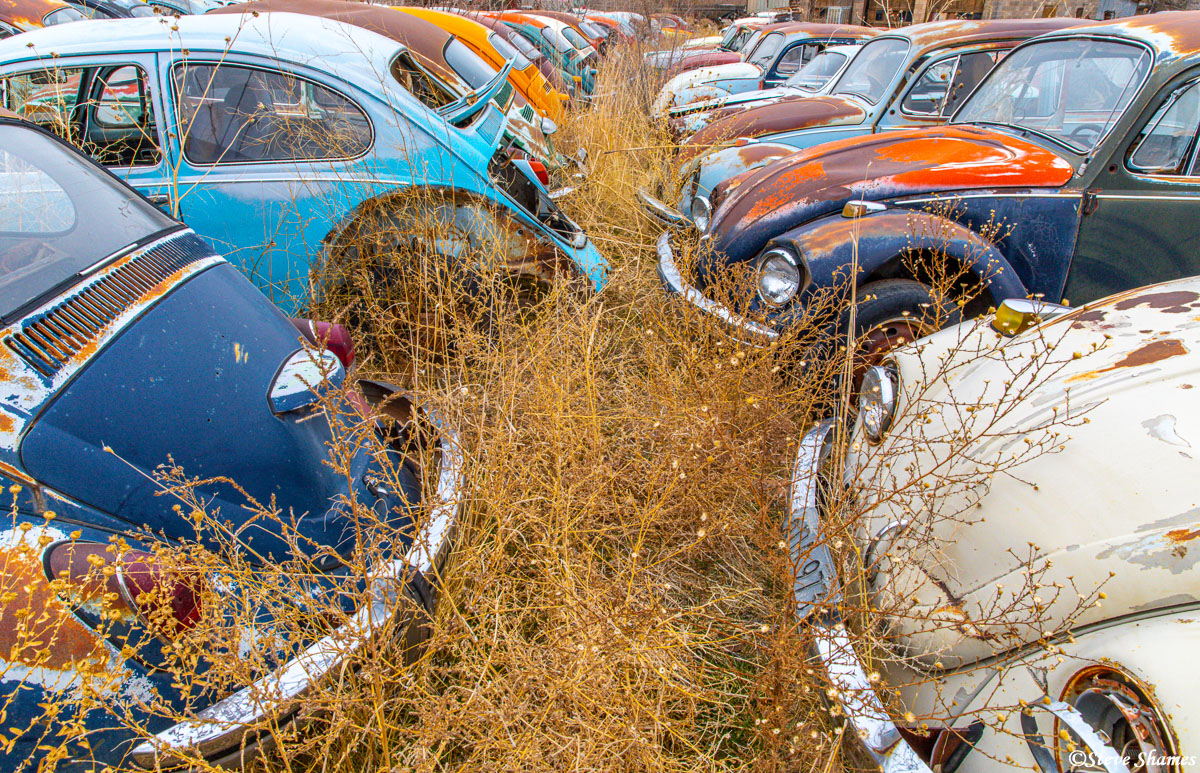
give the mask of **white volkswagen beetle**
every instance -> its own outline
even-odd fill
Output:
[[[837,703],[882,769],[912,773],[1007,770],[1184,773],[1200,754],[1199,677],[1193,659],[1200,643],[1200,489],[1195,476],[1200,445],[1200,358],[1200,277],[1134,290],[1074,310],[1030,301],[1008,302],[992,317],[954,327],[897,351],[865,374],[854,425],[827,420],[808,433],[799,447],[787,526],[797,615],[812,635]]]

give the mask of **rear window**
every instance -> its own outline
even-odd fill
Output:
[[[456,38],[451,38],[447,43],[443,51],[444,58],[453,70],[468,83],[473,90],[481,88],[490,82],[496,75],[496,71],[474,52]]]
[[[86,268],[177,223],[74,152],[29,127],[0,123],[0,262],[5,268],[0,274],[0,317],[6,318],[27,303],[84,275]]]
[[[564,26],[562,30],[563,34],[572,44],[576,48],[581,50],[589,46],[590,42],[585,39],[572,27],[568,26]]]
[[[523,70],[530,66],[531,61],[513,46],[500,36],[493,32],[488,34],[488,40],[506,61],[511,61],[513,65],[513,70]]]

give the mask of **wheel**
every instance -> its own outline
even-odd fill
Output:
[[[929,287],[918,281],[906,279],[889,279],[869,283],[859,288],[855,314],[854,389],[856,393],[867,368],[880,362],[888,351],[961,321],[962,310],[948,298],[937,298]],[[848,309],[843,315],[839,330],[844,333],[849,330],[850,316]]]

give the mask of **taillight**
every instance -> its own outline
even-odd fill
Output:
[[[549,186],[550,179],[545,165],[539,161],[531,159],[528,163],[531,169],[539,181],[545,186]]]
[[[43,557],[43,566],[49,579],[65,581],[66,587],[61,591],[72,606],[86,606],[97,612],[101,618],[116,619],[132,615],[153,632],[171,638],[196,625],[202,613],[202,578],[162,567],[158,557],[145,551],[131,550],[120,552],[113,545],[91,542],[59,542],[50,546]]]
[[[291,318],[292,324],[310,344],[327,349],[335,355],[345,368],[349,369],[355,361],[355,354],[353,341],[347,328],[340,324],[296,318]]]

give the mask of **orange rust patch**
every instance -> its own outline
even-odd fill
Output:
[[[51,589],[42,569],[37,549],[0,548],[0,564],[3,568],[3,576],[0,580],[0,656],[9,662],[17,662],[30,667],[41,667],[61,670],[88,660],[107,660],[102,643],[92,632],[76,619]]]
[[[1169,531],[1166,534],[1167,539],[1179,543],[1188,542],[1200,536],[1200,528],[1192,529],[1183,528]]]
[[[1123,300],[1115,304],[1113,308],[1117,310],[1126,310],[1143,306],[1155,309],[1162,309],[1172,312],[1184,312],[1188,310],[1187,304],[1200,300],[1200,294],[1189,291],[1165,291],[1153,293],[1137,295]]]
[[[1163,339],[1148,343],[1130,352],[1120,360],[1106,368],[1081,374],[1068,379],[1068,383],[1090,380],[1097,377],[1101,374],[1124,368],[1137,367],[1155,363],[1172,357],[1185,355],[1189,352],[1178,339]]]
[[[770,192],[766,192],[755,201],[747,216],[752,219],[757,219],[791,202],[791,193],[801,185],[821,179],[825,176],[824,167],[820,161],[814,161],[804,165],[792,167],[776,177],[772,182]]]

